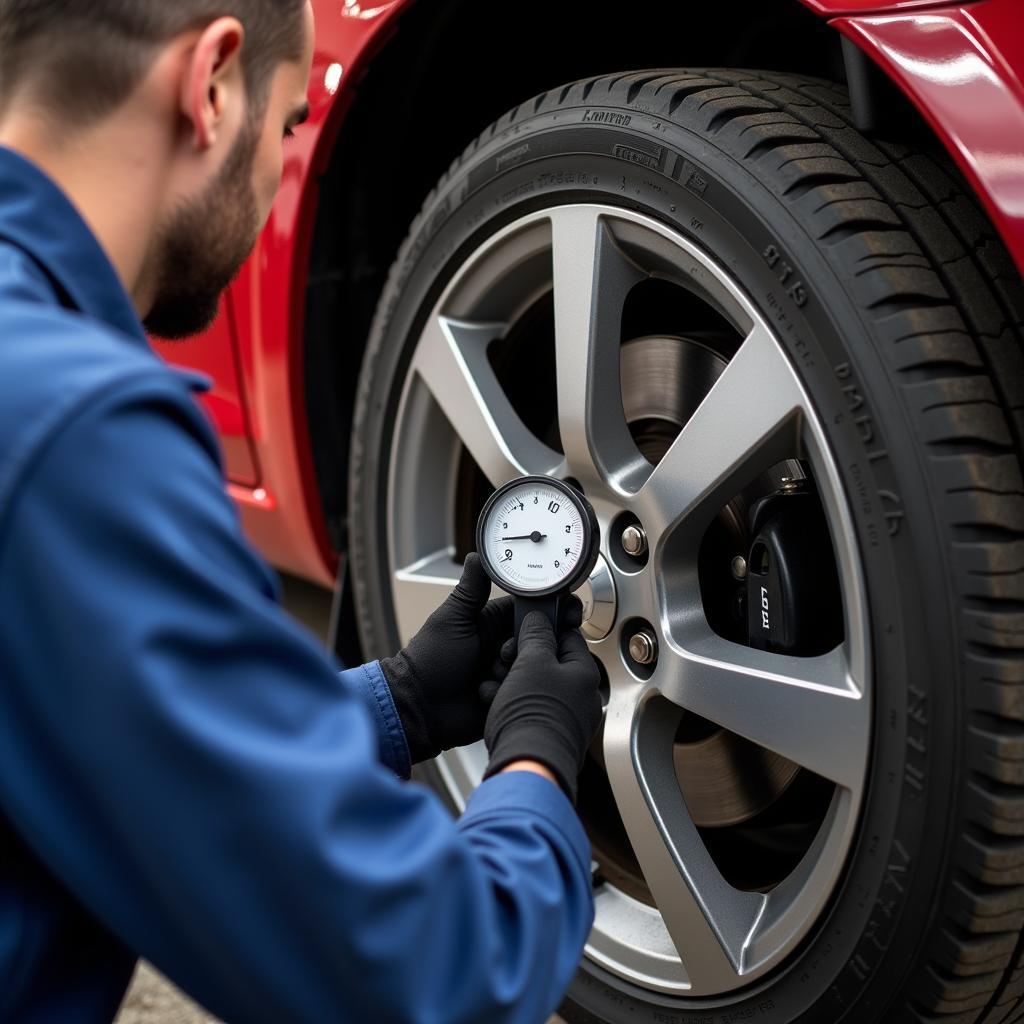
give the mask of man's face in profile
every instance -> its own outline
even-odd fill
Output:
[[[305,23],[306,43],[302,60],[283,63],[274,71],[261,117],[247,117],[220,170],[200,195],[179,206],[158,233],[155,256],[158,272],[156,298],[144,325],[151,334],[166,339],[183,339],[207,329],[216,317],[221,296],[249,256],[268,217],[282,177],[284,137],[304,118],[314,39],[312,8],[307,4]]]
[[[157,243],[160,272],[154,305],[145,322],[148,332],[163,338],[180,339],[199,333],[210,325],[217,315],[220,296],[235,277],[254,245],[261,227],[252,181],[256,147],[253,127],[247,126],[240,135],[220,173],[201,196],[182,206],[161,230]]]

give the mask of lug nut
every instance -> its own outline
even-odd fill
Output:
[[[732,559],[731,568],[732,574],[735,580],[740,581],[746,578],[747,574],[747,562],[743,555],[737,555]]]
[[[628,653],[635,663],[646,666],[653,664],[657,658],[657,642],[652,633],[647,630],[640,630],[631,637],[628,644]]]
[[[642,527],[635,525],[630,525],[624,529],[621,538],[622,545],[627,554],[634,557],[639,557],[645,553],[647,549],[647,540],[646,535]]]

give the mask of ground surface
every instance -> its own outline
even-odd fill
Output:
[[[141,965],[117,1020],[117,1024],[217,1024],[216,1020],[187,999],[149,965]]]

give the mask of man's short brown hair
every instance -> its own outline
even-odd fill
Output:
[[[250,103],[257,112],[262,109],[273,70],[284,60],[297,60],[302,53],[304,0],[0,0],[0,112],[17,93],[25,90],[37,104],[66,122],[80,125],[101,118],[122,103],[143,78],[158,48],[183,32],[206,25],[221,16],[234,16],[244,25],[246,36],[242,57]]]

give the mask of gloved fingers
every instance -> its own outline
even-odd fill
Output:
[[[591,654],[584,638],[578,630],[562,632],[558,641],[558,661],[565,663],[580,663],[591,658]]]
[[[495,657],[486,674],[487,679],[495,681],[499,683],[504,681],[510,670],[513,659],[506,661],[500,655]]]
[[[449,601],[472,611],[479,611],[487,603],[491,590],[491,582],[477,553],[471,552],[466,557],[461,578],[450,596]]]
[[[582,624],[583,604],[581,600],[574,595],[570,595],[560,614],[560,630],[577,631]],[[511,666],[515,661],[518,651],[517,639],[513,635],[501,645],[499,654],[500,662],[507,666]],[[509,629],[513,628],[514,606],[514,601],[510,598],[490,602],[488,609],[492,606],[499,604],[503,601],[508,601],[507,610],[510,616]]]
[[[512,635],[514,627],[514,601],[512,597],[507,596],[488,601],[480,613],[480,629],[481,635],[486,637],[487,641],[496,645],[503,642]]]
[[[538,652],[552,657],[556,655],[557,645],[555,634],[550,621],[542,611],[532,611],[527,614],[522,623],[518,640],[518,655],[521,656],[528,652]]]
[[[486,680],[479,685],[478,692],[479,698],[484,705],[489,708],[493,702],[500,688],[501,684],[498,680]]]
[[[560,616],[560,628],[563,630],[578,630],[582,624],[583,618],[583,602],[575,595],[570,595],[563,604]]]

